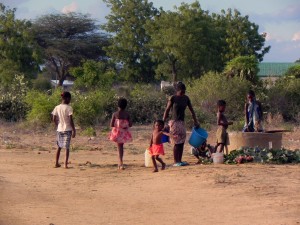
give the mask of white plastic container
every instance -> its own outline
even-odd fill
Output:
[[[145,167],[153,167],[152,157],[148,149],[146,149],[145,154]]]
[[[224,162],[224,154],[223,153],[219,153],[217,152],[212,154],[213,162],[215,164],[223,164]]]

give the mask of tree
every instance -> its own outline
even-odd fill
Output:
[[[154,21],[149,21],[147,25],[147,30],[151,36],[151,40],[148,46],[152,49],[151,54],[154,59],[158,62],[158,66],[156,70],[156,76],[161,78],[171,75],[174,83],[179,78],[200,76],[201,74],[214,68],[215,57],[216,53],[213,52],[215,43],[213,43],[213,38],[214,33],[210,17],[207,12],[201,9],[199,2],[196,2],[190,5],[183,3],[180,7],[176,8],[176,12],[161,10],[159,15],[155,17]]]
[[[228,9],[226,13],[223,9],[220,16],[214,16],[214,18],[221,27],[219,27],[219,30],[223,36],[221,36],[222,43],[225,40],[226,45],[223,48],[222,54],[223,56],[223,61],[226,62],[231,60],[239,56],[247,56],[254,55],[261,63],[265,54],[269,52],[271,46],[264,47],[266,35],[266,33],[260,34],[258,32],[259,26],[249,21],[249,15],[241,16],[241,13],[237,10]]]
[[[300,63],[298,63],[288,68],[287,72],[285,74],[286,76],[294,78],[300,78]]]
[[[106,48],[108,55],[117,63],[121,63],[122,65],[121,75],[127,80],[138,82],[136,81],[148,82],[154,80],[154,65],[149,54],[151,50],[145,45],[150,42],[150,37],[146,32],[145,25],[148,20],[152,20],[158,11],[154,8],[152,3],[147,0],[103,0],[111,10],[111,13],[106,17],[107,23],[101,27],[105,30],[113,35],[112,40],[112,44]]]
[[[256,83],[258,80],[257,74],[259,70],[258,66],[258,62],[255,56],[251,55],[253,56],[240,56],[235,58],[229,62],[227,64],[224,71],[227,76],[234,77],[234,76],[253,82],[251,83]]]
[[[89,89],[87,88],[106,88],[111,87],[116,77],[116,74],[112,66],[107,63],[92,60],[88,60],[83,63],[83,65],[79,67],[71,68],[71,72],[72,74],[76,79],[75,84],[77,87]]]
[[[30,29],[31,25],[30,21],[16,19],[15,16],[16,9],[9,9],[0,2],[0,83],[5,86],[10,85],[16,74],[24,74],[26,78],[30,78],[37,73],[38,69],[38,65],[39,57],[37,46],[31,34]]]
[[[87,15],[76,13],[71,13],[67,14],[53,14],[41,16],[34,21],[33,28],[36,41],[43,50],[44,58],[44,62],[47,70],[53,73],[59,81],[59,85],[62,85],[67,76],[70,76],[69,68],[79,66],[83,59],[103,60],[107,56],[103,48],[109,44],[108,36],[99,32],[96,22]]]

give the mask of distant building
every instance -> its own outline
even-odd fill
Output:
[[[74,81],[64,80],[63,84],[62,86],[64,91],[70,91],[70,90],[74,84]],[[56,87],[58,86],[59,80],[51,80],[51,86]]]
[[[267,79],[274,81],[279,78],[283,76],[291,66],[293,66],[297,63],[280,63],[262,62],[264,63],[259,63],[259,68],[258,77],[264,80]]]

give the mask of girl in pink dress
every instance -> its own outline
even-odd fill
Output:
[[[123,163],[124,143],[133,141],[132,140],[132,136],[128,128],[132,126],[132,123],[129,114],[125,110],[127,106],[127,100],[124,98],[120,98],[118,101],[118,109],[119,110],[114,113],[113,113],[110,125],[112,128],[112,130],[110,134],[110,140],[116,142],[117,144],[119,156],[119,160],[118,169],[123,170],[125,169]]]

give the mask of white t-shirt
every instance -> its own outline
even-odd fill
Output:
[[[52,115],[54,115],[58,117],[58,124],[57,131],[60,132],[68,131],[72,131],[72,129],[70,117],[73,113],[73,111],[72,107],[67,104],[60,104],[55,107],[52,113]]]

